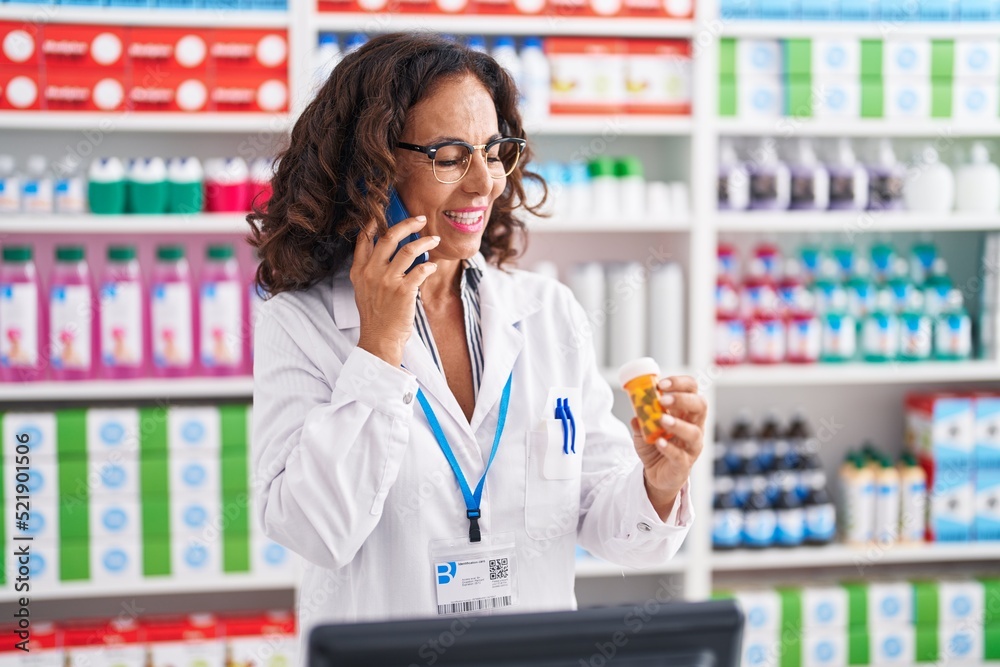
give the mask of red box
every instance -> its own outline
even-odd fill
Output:
[[[548,0],[471,0],[471,12],[482,15],[510,15],[517,16],[521,15],[530,16],[543,15],[548,8]]]
[[[63,624],[64,647],[105,645],[109,646],[141,643],[142,639],[139,624],[130,619],[114,619],[105,622],[85,621],[73,621]]]
[[[30,651],[42,650],[63,649],[63,633],[61,628],[52,622],[33,620],[30,626]],[[0,635],[8,639],[0,644],[0,654],[12,652],[29,660],[34,660],[35,655],[18,649],[15,644],[24,638],[18,634],[24,631],[14,624],[6,624],[0,627]],[[31,597],[26,593],[24,597]]]
[[[287,81],[283,76],[271,78],[257,74],[219,73],[210,92],[210,104],[213,109],[220,112],[281,112],[288,110],[289,93]]]
[[[25,23],[0,22],[0,66],[7,65],[16,65],[21,66],[37,64],[39,60],[39,46],[41,29],[37,26]]]
[[[202,112],[210,110],[209,95],[211,89],[209,79],[204,72],[182,72],[178,70],[171,70],[162,77],[158,77],[154,80],[133,80],[128,88],[127,101],[128,108],[141,112],[151,111],[160,112]]]
[[[135,27],[130,29],[128,34],[127,53],[134,72],[147,67],[189,71],[204,71],[208,69],[210,37],[204,31],[192,29]]]
[[[188,616],[167,616],[150,618],[142,623],[143,641],[150,643],[178,641],[188,641],[210,640],[218,638],[220,628],[214,616],[210,614],[195,614]]]
[[[111,73],[98,69],[78,69],[59,69],[48,73],[43,92],[44,107],[48,110],[57,111],[90,111],[111,112],[125,110],[126,92],[125,77],[118,73]]]
[[[610,17],[621,16],[623,12],[622,0],[548,0],[549,9],[548,14],[558,17]]]
[[[0,66],[0,110],[41,110],[42,90],[37,68],[25,67],[6,67]]]
[[[59,25],[52,24],[46,26],[43,32],[41,49],[42,61],[46,69],[83,67],[117,69],[124,71],[126,64],[126,30],[120,27]]]
[[[693,0],[622,0],[623,5],[622,14],[629,17],[667,18],[682,19],[690,19],[693,15]]]
[[[625,40],[609,38],[550,37],[545,40],[545,51],[551,66],[551,85],[550,110],[552,114],[596,114],[619,113],[625,110],[626,97],[625,70],[627,48]]]
[[[692,67],[690,42],[683,40],[630,40],[627,45],[626,76],[626,88],[627,92],[626,109],[627,113],[667,115],[690,115],[692,98]]]
[[[280,72],[287,78],[288,48],[287,32],[270,30],[216,30],[212,32],[209,48],[210,67],[214,67],[216,72],[253,72],[257,71]]]
[[[226,616],[220,619],[225,637],[253,636],[295,635],[296,630],[294,613],[279,611],[265,613],[249,615],[238,615]]]

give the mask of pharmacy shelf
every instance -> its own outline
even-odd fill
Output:
[[[1000,29],[1000,22],[954,22],[850,21],[807,21],[795,20],[779,21],[730,19],[720,22],[719,34],[723,37],[750,38],[820,38],[824,37],[887,38],[919,37],[925,38],[995,37]]]
[[[821,547],[804,547],[792,549],[742,550],[711,553],[711,567],[716,572],[728,571],[780,570],[796,568],[837,567],[855,567],[862,570],[879,565],[992,561],[1000,560],[1000,542],[965,543],[873,545],[864,547],[833,545]]]
[[[15,3],[5,3],[0,6],[0,20],[13,21],[23,21],[32,25],[41,23],[121,25],[134,26],[153,26],[251,28],[281,28],[289,25],[289,14],[287,10],[264,11],[260,10],[240,10],[223,8],[195,10],[91,6],[67,6],[51,4]]]
[[[685,572],[688,566],[687,558],[682,554],[678,554],[676,557],[657,567],[638,569],[617,565],[592,557],[577,557],[575,571],[577,579],[619,576],[638,576],[668,574],[680,574]]]
[[[964,382],[1000,382],[1000,363],[993,361],[933,362],[907,363],[900,362],[880,363],[816,364],[801,365],[781,364],[771,366],[763,365],[719,366],[712,375],[714,384],[719,387],[807,386],[909,384]]]
[[[539,121],[526,123],[525,130],[527,135],[573,135],[596,136],[609,140],[619,136],[689,136],[693,130],[693,122],[690,116],[651,116],[639,115],[576,115],[554,116]]]
[[[162,400],[186,399],[231,398],[251,399],[253,392],[253,378],[240,376],[223,378],[209,377],[127,379],[69,382],[56,382],[52,381],[13,383],[0,383],[0,405],[12,403],[34,403],[54,401],[135,400],[157,399]]]
[[[992,137],[1000,135],[1000,121],[981,122],[963,121],[952,119],[859,119],[849,120],[779,117],[771,119],[752,119],[725,118],[716,120],[716,129],[720,135],[749,137],[762,136],[789,139],[802,136],[829,137],[842,137],[939,138],[946,141],[955,138]]]
[[[0,592],[0,603],[12,602],[25,595],[33,601],[46,600],[66,600],[109,597],[131,598],[140,596],[227,593],[242,591],[295,590],[297,586],[297,576],[291,575],[280,577],[249,574],[226,574],[207,579],[187,578],[183,579],[175,578],[148,579],[129,584],[102,582],[62,582],[56,588],[46,589],[33,585],[29,594],[18,593],[8,588]]]
[[[81,233],[86,234],[106,233],[113,234],[150,234],[173,233],[179,234],[216,233],[249,233],[249,228],[245,213],[205,213],[194,215],[110,215],[106,216],[89,214],[17,215],[0,218],[0,233],[61,234]]]
[[[673,220],[660,220],[653,218],[630,220],[610,221],[577,219],[571,220],[532,218],[526,222],[527,230],[531,233],[587,233],[658,232],[686,232],[690,230],[691,222],[688,218]],[[0,229],[4,228],[0,223]]]
[[[875,211],[851,212],[750,211],[746,212],[720,212],[715,218],[715,228],[720,231],[765,233],[778,232],[843,232],[850,235],[858,235],[870,232],[963,231],[1000,231],[1000,216],[993,214],[950,213],[937,215],[920,213]]]
[[[486,34],[554,36],[558,35],[654,37],[693,37],[695,23],[690,20],[660,19],[636,19],[609,17],[509,16],[378,14],[343,12],[321,12],[314,15],[314,28],[321,32],[351,32],[384,33],[399,31],[431,31],[456,34]]]
[[[89,130],[106,134],[122,131],[156,133],[164,132],[205,133],[240,133],[285,134],[291,129],[291,118],[286,114],[248,113],[182,113],[138,112],[127,113],[4,111],[0,113],[0,128],[7,130],[83,131]]]

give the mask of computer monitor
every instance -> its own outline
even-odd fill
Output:
[[[636,605],[631,606],[594,608],[579,611],[481,616],[451,616],[431,619],[342,625],[316,626],[309,636],[308,667],[562,667],[739,667],[744,615],[732,600],[702,602]]]

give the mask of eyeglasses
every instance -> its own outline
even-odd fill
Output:
[[[451,184],[460,181],[468,172],[473,153],[478,150],[482,150],[490,176],[494,179],[504,178],[514,170],[526,145],[526,140],[512,137],[501,137],[481,146],[459,141],[449,141],[427,146],[423,146],[401,142],[397,143],[397,147],[422,153],[431,160],[434,176],[440,183]]]

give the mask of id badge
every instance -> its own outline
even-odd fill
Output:
[[[432,541],[430,551],[437,602],[437,611],[439,615],[489,612],[490,610],[511,607],[518,604],[516,553],[513,533],[503,533],[494,535],[484,534],[480,543],[470,543],[467,536],[460,538]]]

